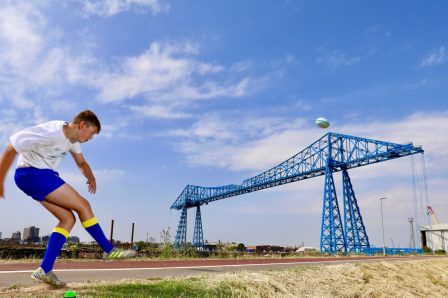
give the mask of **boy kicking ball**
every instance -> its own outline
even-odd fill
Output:
[[[89,193],[96,194],[96,183],[94,175],[89,165],[82,154],[80,143],[84,143],[92,139],[94,135],[100,133],[101,125],[95,113],[89,110],[84,110],[74,117],[71,123],[60,121],[52,121],[22,130],[10,137],[10,142],[0,159],[0,198],[4,198],[4,180],[9,169],[17,154],[19,154],[14,178],[17,186],[25,193],[38,202],[59,220],[51,235],[40,267],[32,273],[31,278],[59,287],[67,285],[63,281],[59,280],[52,270],[56,259],[75,223],[75,217],[73,212],[76,212],[83,226],[102,248],[104,252],[103,259],[123,259],[133,257],[137,254],[132,250],[115,249],[106,237],[97,220],[88,201],[67,183],[62,180],[56,171],[60,163],[69,151],[86,180]]]

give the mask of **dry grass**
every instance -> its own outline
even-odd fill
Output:
[[[362,264],[346,264],[320,267],[310,270],[290,272],[286,271],[273,271],[254,273],[240,273],[217,276],[212,281],[225,280],[230,285],[236,285],[234,293],[239,297],[448,297],[448,259],[440,260],[409,261],[403,262],[385,262]],[[239,291],[238,288],[244,288],[244,291]]]
[[[255,272],[241,272],[221,274],[206,274],[192,277],[172,278],[104,283],[69,284],[72,289],[78,292],[78,297],[119,297],[116,293],[126,293],[126,297],[448,297],[448,258],[438,258],[434,259],[401,261],[387,261],[364,263],[356,263],[322,266],[300,267],[289,270],[279,270]],[[48,293],[48,288],[43,286],[29,288],[15,287],[0,290],[0,296],[25,297],[62,297],[64,290],[54,290]]]

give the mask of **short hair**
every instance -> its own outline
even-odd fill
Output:
[[[92,111],[87,109],[79,113],[73,118],[72,123],[77,124],[78,124],[83,121],[87,122],[89,124],[96,126],[97,130],[97,133],[98,135],[101,129],[101,125],[99,120],[95,113]]]

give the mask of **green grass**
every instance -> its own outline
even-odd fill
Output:
[[[231,297],[253,297],[250,293],[252,289],[257,287],[257,281],[253,284],[247,284],[247,274],[251,276],[258,273],[241,272],[239,273],[230,273],[223,275],[201,275],[188,277],[168,278],[153,277],[138,281],[125,281],[115,284],[98,284],[93,282],[76,289],[79,297],[183,297],[187,298],[203,297],[207,298],[210,297],[224,298]],[[276,275],[281,274],[296,275],[311,270],[315,270],[319,267],[313,265],[282,270],[267,270],[261,275]]]
[[[249,297],[248,292],[249,288],[247,288],[255,285],[249,285],[239,278],[230,278],[220,279],[213,275],[210,276],[202,275],[184,278],[165,279],[150,278],[145,281],[137,282],[128,282],[119,284],[105,285],[97,285],[93,284],[86,287],[79,291],[79,296],[86,297],[187,297],[216,297],[220,298],[229,297]],[[284,270],[267,270],[264,274],[283,274],[296,275],[311,270],[315,270],[319,267],[311,265]],[[228,276],[238,276],[238,274],[252,274],[250,273],[233,273]]]
[[[193,279],[181,280],[165,280],[154,283],[147,284],[133,282],[125,284],[101,286],[97,286],[78,293],[83,296],[106,297],[189,297],[228,297],[232,296],[231,288],[221,283],[213,287],[208,286],[196,279],[192,278]]]

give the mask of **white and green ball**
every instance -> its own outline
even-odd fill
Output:
[[[315,120],[316,125],[320,127],[321,128],[328,128],[330,125],[329,121],[325,118],[324,117],[320,117]]]

